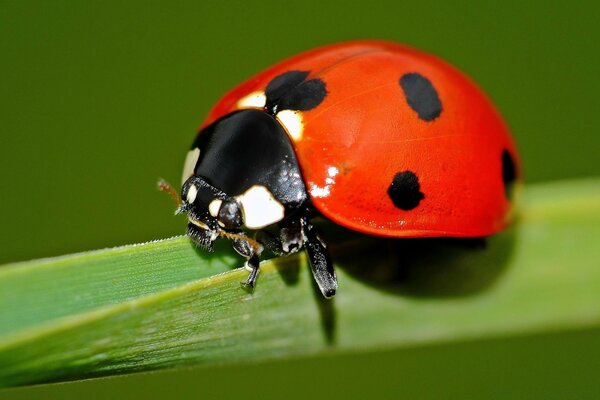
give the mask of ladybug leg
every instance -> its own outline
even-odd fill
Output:
[[[247,260],[245,264],[246,268],[250,270],[250,273],[246,281],[240,283],[245,287],[250,289],[254,289],[258,275],[259,271],[259,261],[260,263],[259,257],[256,253]]]
[[[304,246],[306,248],[314,278],[322,293],[326,298],[330,298],[334,296],[338,287],[336,275],[328,252],[325,244],[320,237],[313,226],[308,222],[306,218],[301,219],[302,226],[302,230],[304,237]]]
[[[302,229],[302,220],[292,220],[285,226],[281,228],[280,233],[280,242],[281,250],[286,254],[290,254],[299,251],[302,247],[304,239]]]
[[[287,255],[295,253],[301,249],[303,244],[303,240],[302,225],[300,220],[295,220],[287,222],[280,229],[278,238],[273,234],[267,231],[258,231],[258,241],[276,255],[281,256]]]
[[[282,244],[280,239],[273,234],[269,232],[265,231],[259,231],[256,236],[256,240],[262,244],[270,251],[277,256],[282,256],[286,255],[282,248]]]
[[[237,233],[236,237],[232,238],[233,248],[241,255],[247,258],[245,265],[246,268],[250,270],[250,273],[246,281],[240,283],[250,289],[254,289],[259,272],[260,260],[260,253],[262,252],[262,248],[258,248],[248,241],[244,239],[245,235],[242,233]]]

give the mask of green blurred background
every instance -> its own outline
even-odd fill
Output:
[[[381,38],[406,43],[441,56],[473,77],[488,92],[510,124],[520,148],[528,183],[600,175],[600,135],[597,115],[600,108],[600,67],[598,5],[591,1],[567,3],[507,1],[492,3],[371,1],[307,1],[151,2],[0,1],[0,177],[2,182],[0,263],[29,259],[155,239],[184,233],[184,220],[172,217],[173,205],[168,197],[155,191],[157,176],[178,183],[183,158],[197,127],[217,98],[232,86],[282,58],[319,45],[357,38]],[[291,361],[241,367],[203,368],[10,392],[14,397],[34,395],[104,397],[150,397],[179,392],[200,397],[249,393],[259,398],[343,393],[347,398],[379,397],[434,398],[441,394],[513,398],[543,397],[548,398],[597,398],[600,343],[598,331],[450,345],[375,354]]]

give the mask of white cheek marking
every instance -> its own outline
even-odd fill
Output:
[[[238,101],[237,104],[238,108],[264,108],[266,104],[266,97],[263,91],[257,91],[249,94]]]
[[[331,185],[335,184],[335,178],[339,173],[339,169],[335,167],[331,166],[327,169],[328,176],[325,180],[325,185],[322,187],[313,184],[310,189],[311,195],[316,198],[321,198],[328,197],[330,194]]]
[[[301,139],[302,137],[304,126],[302,116],[299,112],[290,110],[284,110],[277,113],[276,117],[280,122],[286,129],[292,139],[296,141]]]
[[[218,213],[222,203],[222,200],[218,199],[212,200],[208,207],[209,212],[213,217],[217,217]]]
[[[250,188],[244,193],[235,197],[241,204],[244,217],[244,223],[247,228],[252,229],[259,229],[279,221],[284,218],[285,209],[264,186],[255,185]]]
[[[192,203],[195,201],[197,193],[197,189],[195,185],[191,185],[188,190],[188,192],[186,198],[187,202],[191,204]]]
[[[184,164],[183,172],[182,177],[182,185],[190,177],[193,175],[195,167],[200,155],[200,151],[199,147],[189,151],[187,154]]]

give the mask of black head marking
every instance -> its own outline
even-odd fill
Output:
[[[400,84],[410,107],[417,113],[419,118],[425,121],[432,121],[438,117],[442,111],[442,106],[437,91],[429,80],[423,76],[417,73],[406,73],[400,79]]]
[[[505,192],[508,199],[512,199],[512,190],[515,182],[517,178],[517,173],[515,164],[513,158],[508,150],[504,149],[501,156],[502,164],[502,176]]]
[[[405,172],[400,172],[395,175],[389,187],[387,192],[394,205],[398,208],[407,211],[416,208],[425,196],[420,190],[420,186],[417,175],[410,171],[403,171]]]
[[[306,81],[309,71],[288,71],[272,79],[267,86],[265,92],[267,98],[266,107],[272,114],[284,109],[304,111],[312,109],[318,106],[323,100],[327,94],[325,82],[317,78]]]

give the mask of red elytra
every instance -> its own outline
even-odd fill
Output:
[[[312,203],[323,215],[336,223],[359,232],[392,237],[422,237],[439,236],[476,237],[492,234],[504,228],[510,220],[511,203],[508,186],[518,179],[520,167],[517,151],[506,125],[490,101],[474,83],[458,70],[436,57],[403,45],[380,41],[356,41],[333,45],[306,52],[274,65],[233,89],[220,100],[208,115],[201,128],[234,111],[249,107],[240,105],[240,100],[254,92],[263,92],[274,77],[289,71],[309,71],[308,79],[318,78],[325,83],[327,94],[318,106],[307,111],[299,111],[303,127],[301,135],[292,141]],[[416,204],[401,208],[394,204],[389,190],[395,176],[408,171],[418,182]],[[419,91],[432,92],[423,98]],[[403,78],[407,80],[407,88],[401,84]],[[411,93],[411,83],[417,94]]]

